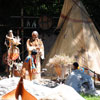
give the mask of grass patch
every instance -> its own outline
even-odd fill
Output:
[[[90,95],[81,94],[81,96],[87,100],[100,100],[100,96],[96,96]]]

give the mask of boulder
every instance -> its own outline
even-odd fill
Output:
[[[31,94],[37,98],[39,100],[86,100],[78,94],[73,88],[64,84],[57,84],[48,79],[34,80],[31,81],[27,80],[24,79],[23,84],[24,84],[24,88]],[[14,77],[13,78],[9,78],[1,80],[0,81],[0,97],[1,97],[5,94],[11,91],[16,88],[20,78]]]
[[[95,88],[93,79],[91,78],[92,77],[86,74],[80,70],[76,70],[72,71],[72,72],[67,78],[65,82],[65,84],[70,86],[74,88],[78,93],[83,93],[93,95],[97,95],[96,90]]]

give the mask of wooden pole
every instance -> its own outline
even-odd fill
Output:
[[[24,34],[24,18],[23,20],[24,16],[23,12],[24,12],[23,8],[21,8],[21,31],[22,43],[22,60],[24,60],[24,38],[23,40]]]
[[[95,70],[94,72],[94,86],[95,84]]]

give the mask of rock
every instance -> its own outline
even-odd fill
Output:
[[[27,80],[24,79],[24,87],[25,89],[39,100],[48,100],[46,99],[51,100],[86,100],[80,96],[72,87],[62,84],[58,84],[48,79],[42,79],[38,80],[36,79],[31,81]],[[21,78],[15,77],[11,78],[9,78],[1,80],[0,81],[0,97],[1,97],[5,94],[11,91],[16,88],[18,83],[20,79]]]
[[[86,100],[78,94],[72,87],[62,84],[58,86],[52,90],[52,93],[45,97],[39,100]]]
[[[81,93],[85,93],[86,95],[86,93],[92,95],[97,95],[96,90],[95,88],[93,79],[91,78],[92,77],[79,70],[76,70],[72,71],[72,72],[67,78],[65,82],[65,84],[70,86],[74,88],[77,92]]]

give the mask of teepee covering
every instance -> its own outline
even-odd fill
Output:
[[[59,19],[57,28],[58,28],[62,26],[61,30],[53,47],[47,56],[45,61],[43,65],[45,66],[50,58],[54,57],[54,55],[58,55],[65,54],[67,56],[71,57],[73,56],[77,62],[78,62],[80,66],[87,67],[93,71],[94,71],[99,74],[100,74],[100,36],[91,19],[90,19],[88,14],[81,1],[77,0],[65,0],[64,3],[62,10],[61,15]]]

